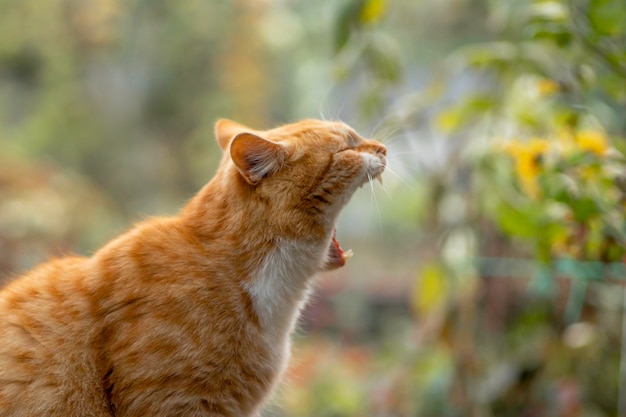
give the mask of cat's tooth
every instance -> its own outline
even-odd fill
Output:
[[[376,178],[376,179],[380,184],[382,187],[383,183],[382,174],[379,174]]]
[[[352,249],[350,249],[348,250],[343,252],[342,254],[342,258],[344,262],[344,263],[352,257],[353,257],[354,253],[353,253]]]

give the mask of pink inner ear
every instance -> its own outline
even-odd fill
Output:
[[[282,166],[284,159],[284,151],[280,145],[262,138],[256,135],[246,132],[236,136],[231,143],[230,150],[230,154],[233,161],[240,172],[249,183],[254,184],[275,172]]]

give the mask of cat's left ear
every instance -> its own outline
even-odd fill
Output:
[[[246,126],[234,121],[227,119],[219,119],[215,125],[215,136],[218,144],[223,151],[227,150],[230,143],[233,138],[238,134],[244,132],[248,132],[255,131]]]
[[[253,185],[257,183],[264,178],[278,171],[284,163],[285,159],[285,151],[281,145],[270,141],[248,132],[244,132],[237,135],[232,141],[230,145],[230,152],[231,158],[241,174],[247,182]]]

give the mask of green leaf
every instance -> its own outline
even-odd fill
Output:
[[[590,2],[588,15],[591,28],[599,35],[618,35],[623,32],[626,25],[626,8],[622,0],[593,0]]]
[[[364,116],[369,117],[375,117],[377,113],[383,110],[384,106],[384,98],[379,88],[370,88],[361,96],[360,105],[360,109]]]
[[[352,32],[360,26],[360,13],[363,7],[364,0],[351,0],[345,4],[345,5],[339,12],[335,30],[334,49],[336,54],[344,48],[352,36]]]
[[[457,131],[461,127],[463,120],[463,113],[458,107],[454,107],[440,112],[437,116],[435,121],[436,125],[441,131],[445,133],[449,133]]]
[[[494,100],[491,96],[483,94],[475,94],[466,98],[459,104],[440,112],[436,119],[436,124],[439,129],[447,133],[455,132],[467,123],[477,119],[493,108],[494,104]]]
[[[528,239],[533,239],[537,237],[538,231],[538,218],[540,213],[537,212],[529,206],[523,211],[511,206],[507,204],[501,204],[498,208],[497,216],[499,225],[505,233],[515,236]]]
[[[398,45],[394,39],[380,33],[373,33],[369,42],[364,51],[364,57],[367,61],[369,67],[375,75],[377,79],[387,81],[394,83],[400,80],[402,73],[402,69],[400,61],[400,54]]]
[[[573,212],[575,220],[582,222],[587,222],[590,218],[600,214],[601,210],[599,206],[595,200],[588,197],[584,197],[573,202],[572,207]]]
[[[615,100],[619,102],[623,102],[626,101],[626,83],[624,80],[624,78],[617,74],[611,73],[607,73],[599,79],[599,83],[602,90],[605,94],[607,94]]]
[[[507,63],[518,60],[519,56],[518,49],[515,44],[508,42],[490,42],[466,47],[460,50],[460,54],[468,66],[483,67],[497,65],[495,64]]]
[[[541,40],[548,40],[553,42],[560,47],[564,47],[569,45],[573,37],[571,33],[566,26],[560,23],[546,22],[538,22],[536,23],[532,23],[527,26],[524,31],[525,36],[530,39]]]
[[[381,19],[385,13],[386,9],[386,0],[349,0],[339,12],[335,31],[334,48],[335,54],[343,49],[349,41],[354,32],[361,30],[363,26],[377,21]]]

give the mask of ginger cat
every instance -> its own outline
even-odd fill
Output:
[[[312,277],[319,271],[342,267],[348,257],[333,236],[337,215],[357,188],[373,178],[380,178],[386,163],[386,148],[376,141],[364,139],[344,123],[307,120],[261,132],[224,119],[216,123],[216,138],[224,154],[215,177],[185,206],[177,217],[152,219],[138,224],[97,251],[92,257],[67,257],[46,262],[6,286],[0,293],[0,416],[22,417],[201,416],[255,416],[274,389],[288,361],[290,346],[289,336],[308,294]]]

